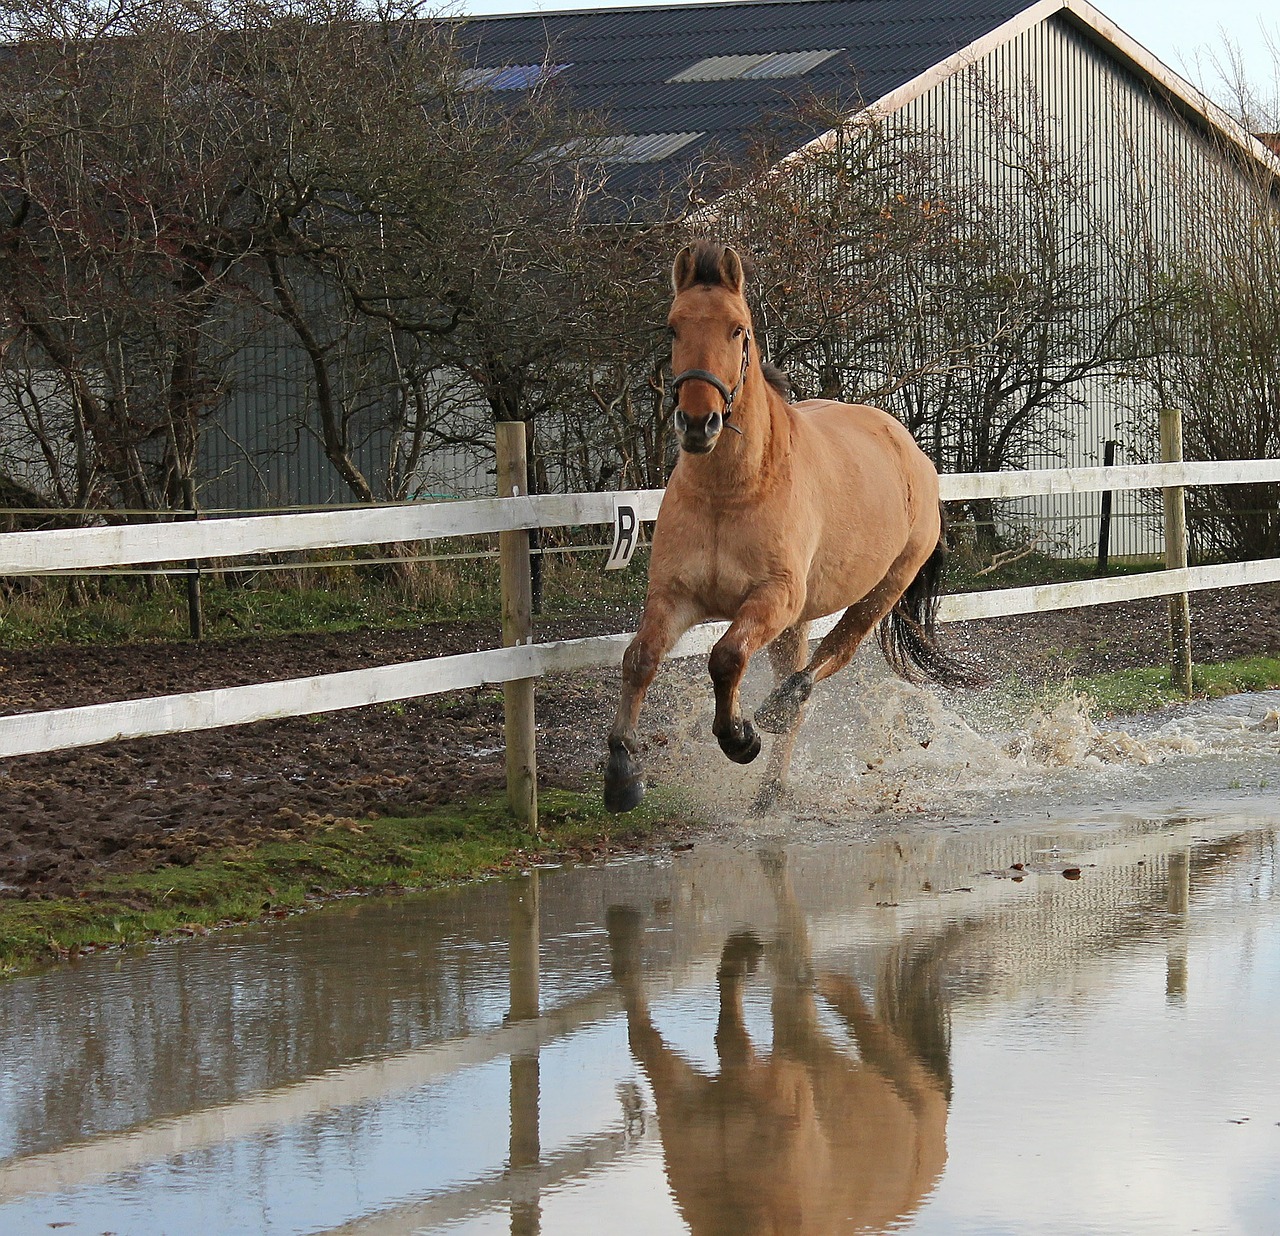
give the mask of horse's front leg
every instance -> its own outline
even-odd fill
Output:
[[[638,750],[637,725],[644,699],[662,660],[678,640],[693,624],[697,616],[688,606],[651,593],[636,635],[624,654],[622,665],[622,691],[618,709],[608,736],[609,757],[605,775],[604,801],[608,810],[615,813],[627,812],[638,806],[645,792],[642,769],[635,757]]]
[[[709,670],[715,690],[715,714],[712,729],[724,753],[735,762],[746,764],[754,760],[760,751],[761,741],[751,722],[742,717],[740,710],[740,685],[751,658],[755,652],[775,638],[794,621],[798,606],[790,588],[783,585],[773,585],[758,590],[749,597],[739,610],[728,630],[712,649],[709,660]]]

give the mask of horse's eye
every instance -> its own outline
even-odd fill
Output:
[[[742,337],[745,328],[740,325],[734,328],[732,337],[735,339]]]
[[[667,330],[667,334],[668,338],[674,340],[676,337],[676,330],[674,326],[668,325]]]

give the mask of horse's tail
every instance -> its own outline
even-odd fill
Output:
[[[929,681],[948,687],[984,685],[990,679],[982,671],[953,657],[942,650],[938,643],[936,619],[942,588],[942,578],[946,555],[946,512],[942,508],[942,519],[937,546],[890,612],[879,625],[878,638],[883,655],[891,668],[908,682],[919,683]]]

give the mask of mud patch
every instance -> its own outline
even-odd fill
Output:
[[[389,706],[0,762],[0,896],[67,896],[101,874],[192,862],[208,848],[296,836],[322,820],[411,813],[503,784],[501,701],[496,691],[474,691]],[[406,631],[241,640],[221,643],[59,648],[0,654],[0,713],[14,713],[289,678],[474,650],[497,643],[497,624],[459,623]],[[953,646],[1028,684],[1163,660],[1166,605],[1159,600],[959,625],[947,631]],[[616,703],[616,673],[564,675],[538,684],[541,775],[547,785],[586,788],[598,778],[603,734]],[[876,745],[853,733],[847,764],[882,762],[860,779],[863,793],[845,804],[850,811],[900,810],[930,764],[944,765],[970,737],[961,730],[925,734],[932,704],[903,698],[901,716],[889,708]],[[1280,586],[1195,595],[1192,600],[1197,659],[1208,661],[1274,651],[1280,644]],[[659,695],[645,725],[654,766],[688,767],[711,696],[700,662],[664,670],[676,711],[664,717]],[[610,612],[540,624],[539,638],[564,638],[629,629],[636,615]],[[709,796],[741,794],[742,772],[719,757],[705,763]],[[978,746],[966,774],[976,786],[989,781],[992,761],[1018,758],[990,742]],[[970,728],[979,740],[989,729],[985,724]],[[822,739],[811,717],[806,734]]]

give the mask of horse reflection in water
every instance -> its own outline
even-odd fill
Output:
[[[750,1236],[767,1233],[794,1236],[853,1230],[879,1230],[912,1213],[933,1189],[946,1162],[945,1130],[950,1092],[949,1043],[945,1011],[937,985],[937,952],[902,949],[881,975],[873,1011],[850,976],[812,971],[807,929],[781,858],[767,855],[763,861],[778,899],[780,932],[768,951],[775,977],[772,1002],[773,1046],[766,1055],[755,1050],[742,1014],[744,987],[766,948],[752,932],[729,936],[718,967],[719,1017],[715,1040],[720,1065],[717,1077],[700,1072],[668,1044],[651,1019],[641,981],[642,924],[636,911],[614,908],[607,916],[614,976],[624,998],[631,1049],[654,1093],[668,1179],[680,1211],[694,1236]],[[857,1047],[857,1058],[819,1024],[818,995],[833,1008]]]

